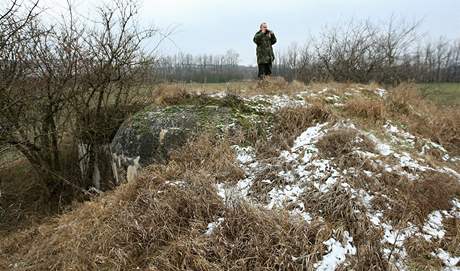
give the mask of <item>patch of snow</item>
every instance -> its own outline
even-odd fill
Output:
[[[165,181],[165,183],[166,185],[175,186],[183,187],[186,183],[185,181],[177,181],[173,182],[169,181]]]
[[[246,178],[241,180],[235,185],[233,185],[221,183],[216,184],[216,188],[218,196],[221,197],[224,202],[230,202],[234,200],[243,199],[247,199],[247,197],[249,190],[252,185],[253,179],[252,175],[251,177]]]
[[[390,262],[396,266],[398,270],[405,270],[403,262],[407,255],[406,249],[403,245],[405,240],[409,237],[413,235],[417,232],[417,227],[409,223],[406,228],[396,230],[390,225],[386,223],[381,223],[381,225],[384,230],[384,236],[382,240],[382,243],[389,245],[390,248],[383,248],[383,254],[388,258]]]
[[[253,147],[249,146],[245,147],[241,147],[237,145],[232,145],[234,146],[230,146],[236,151],[236,155],[237,161],[241,164],[247,164],[251,162],[255,161],[255,152]]]
[[[414,146],[416,137],[408,132],[401,129],[394,125],[389,121],[388,120],[384,126],[384,127],[389,135],[390,134],[392,141],[396,143],[406,143],[410,145],[412,147]]]
[[[381,224],[381,220],[383,216],[383,213],[379,212],[378,212],[374,214],[369,213],[367,214],[371,222],[376,226],[380,226]]]
[[[225,189],[225,184],[221,183],[218,183],[217,185],[216,183],[216,187],[218,196],[220,196],[225,203],[226,197],[226,195],[227,193]]]
[[[442,260],[445,266],[446,266],[450,268],[446,270],[459,270],[459,268],[457,267],[460,262],[460,257],[458,257],[450,256],[452,255],[448,252],[447,252],[440,248],[438,248],[435,254],[433,251],[432,255],[435,256],[436,256]],[[451,269],[454,268],[456,269]]]
[[[300,202],[298,208],[294,208],[294,209],[290,211],[290,214],[294,216],[299,216],[305,221],[308,223],[310,223],[313,219],[311,215],[307,212],[304,211],[304,204]]]
[[[420,165],[418,161],[411,157],[407,152],[403,152],[402,154],[397,153],[393,153],[393,155],[394,157],[399,159],[399,163],[401,167],[405,167],[414,170],[424,171],[429,170],[433,170],[433,168],[425,166]]]
[[[322,89],[322,90],[318,92],[318,94],[322,94],[326,92],[327,90],[328,92],[328,88],[326,88]]]
[[[253,101],[258,103],[263,102],[268,103],[271,105],[259,108],[259,109],[271,112],[275,112],[279,110],[280,109],[287,107],[301,107],[306,106],[306,103],[304,99],[296,99],[287,95],[256,95],[249,98],[244,98],[249,101]]]
[[[427,240],[431,240],[432,237],[439,239],[442,239],[446,233],[443,226],[442,221],[443,217],[440,211],[435,211],[428,215],[428,221],[424,224],[423,229],[423,231],[428,234],[424,234],[423,237]]]
[[[293,174],[289,171],[283,171],[285,170],[278,172],[278,176],[282,178],[288,182],[294,182],[295,178],[295,176],[293,176]]]
[[[341,97],[336,95],[331,95],[333,96],[328,96],[324,98],[329,101],[336,102],[340,101]]]
[[[292,153],[286,150],[284,150],[280,152],[280,156],[279,157],[284,159],[286,162],[290,162],[294,161],[298,158],[298,154],[296,153]]]
[[[386,90],[381,88],[377,88],[376,90],[376,94],[380,96],[380,97],[384,97],[386,93]]]
[[[209,236],[210,235],[211,235],[216,228],[224,221],[224,218],[221,217],[216,221],[208,224],[207,229],[205,233],[205,235]]]
[[[410,223],[408,227],[402,229],[396,230],[390,225],[386,223],[383,223],[381,224],[385,231],[384,234],[383,240],[388,243],[397,247],[402,247],[403,244],[406,239],[416,233],[416,227]]]
[[[329,123],[324,123],[322,124],[318,124],[315,126],[307,128],[307,130],[303,132],[300,136],[295,139],[294,144],[292,149],[295,150],[315,142],[322,136],[325,134],[321,130],[322,128],[328,124]]]
[[[220,92],[213,93],[211,94],[206,95],[213,98],[225,98],[227,95],[228,94],[222,91]]]
[[[274,207],[282,207],[284,202],[293,202],[297,201],[297,199],[303,192],[303,188],[302,190],[299,186],[293,185],[295,186],[287,185],[286,186],[280,189],[281,188],[273,188],[268,194],[269,198],[271,199],[269,203],[266,207],[267,209],[271,209]]]
[[[371,133],[367,133],[367,137],[375,144],[376,148],[376,149],[381,155],[386,156],[390,155],[390,154],[394,152],[392,151],[390,146],[389,145],[382,142],[374,135]]]
[[[323,255],[322,260],[314,265],[317,271],[335,270],[336,268],[346,260],[347,255],[356,255],[356,247],[352,245],[353,239],[346,230],[344,233],[345,245],[333,238],[323,242],[327,247],[327,254]]]

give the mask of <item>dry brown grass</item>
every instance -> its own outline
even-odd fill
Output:
[[[325,122],[329,120],[333,117],[330,109],[325,104],[317,102],[306,107],[284,108],[278,111],[275,116],[271,133],[273,138],[267,142],[263,142],[259,145],[257,150],[261,157],[271,157],[276,156],[279,151],[290,148],[293,144],[294,140],[307,128],[317,123]]]
[[[182,178],[187,174],[193,174],[196,172],[207,172],[212,173],[212,179],[220,181],[229,182],[236,181],[244,177],[244,172],[239,166],[235,159],[235,155],[230,145],[232,140],[239,140],[235,138],[229,139],[220,139],[210,134],[204,134],[188,142],[184,147],[171,153],[171,161],[165,171],[162,171],[164,176],[169,179],[175,179]],[[152,168],[155,168],[159,166],[153,165]]]
[[[344,110],[351,116],[365,119],[368,121],[377,122],[381,122],[385,120],[386,116],[386,112],[385,103],[381,100],[372,99],[364,97],[355,97],[345,102]]]
[[[178,236],[189,227],[190,223],[196,220],[208,221],[219,212],[222,204],[211,185],[202,179],[197,178],[184,186],[180,187],[165,184],[158,179],[149,177],[140,179],[137,184],[129,184],[119,190],[111,196],[99,201],[85,204],[84,207],[63,216],[55,223],[42,225],[38,230],[31,231],[20,237],[14,236],[6,241],[6,246],[2,245],[2,255],[12,255],[8,262],[18,264],[24,270],[68,270],[72,269],[83,270],[94,270],[101,269],[120,270],[133,269],[142,264],[144,260],[144,255],[156,250]]]
[[[409,258],[407,261],[409,267],[415,270],[441,270],[443,266],[442,261],[437,257],[430,254],[434,252],[437,245],[434,243],[426,240],[422,237],[409,237],[404,243]]]
[[[354,129],[337,129],[329,132],[324,136],[319,139],[316,145],[322,154],[326,156],[326,157],[339,158],[350,153],[354,150],[370,151],[371,152],[375,149],[375,144],[369,140],[367,136],[361,135]]]
[[[253,80],[233,82],[223,83],[208,83],[204,84],[198,83],[165,83],[150,87],[143,91],[142,97],[150,100],[158,104],[162,103],[163,97],[167,99],[171,96],[182,95],[185,93],[192,95],[207,94],[211,94],[219,92],[236,95],[244,96],[248,96],[260,94],[292,94],[306,90],[307,86],[303,83],[298,81],[287,82],[283,77],[269,77],[263,80]]]
[[[259,80],[254,86],[253,84],[253,90],[262,92],[266,94],[287,93],[285,92],[288,88],[289,84],[284,78],[280,77],[268,77],[263,80]]]
[[[320,259],[324,249],[322,242],[328,239],[332,234],[332,229],[325,227],[320,221],[307,224],[299,220],[292,219],[286,212],[276,212],[260,209],[244,204],[238,204],[225,209],[224,220],[210,237],[201,234],[193,235],[189,238],[185,237],[179,241],[172,244],[153,257],[150,264],[156,270],[311,270],[315,262]]]
[[[123,185],[116,190],[92,202],[87,202],[80,207],[54,220],[28,230],[11,234],[2,239],[0,243],[0,267],[7,269],[16,263],[18,270],[126,270],[145,265],[146,255],[151,255],[183,234],[188,232],[196,225],[203,227],[223,211],[223,205],[212,184],[217,180],[230,180],[241,177],[241,170],[235,166],[235,158],[228,145],[208,136],[204,136],[191,142],[179,152],[168,165],[158,165],[147,168],[137,181]]]
[[[419,180],[415,182],[410,182],[405,188],[404,192],[407,196],[407,201],[410,206],[411,213],[415,214],[419,221],[423,222],[430,213],[436,210],[449,210],[452,206],[451,200],[455,197],[460,199],[460,184],[457,179],[447,174],[435,172],[428,172],[423,174]]]
[[[456,107],[447,107],[443,108],[424,98],[420,95],[416,85],[412,84],[402,84],[390,91],[386,101],[387,110],[392,113],[392,118],[396,119],[406,124],[412,133],[428,138],[435,142],[442,144],[446,149],[457,155],[460,154],[460,108]]]
[[[187,88],[185,84],[160,84],[151,90],[151,94],[147,96],[151,103],[158,105],[169,105],[178,103],[178,102],[198,93],[192,91]]]
[[[387,259],[383,258],[381,242],[382,232],[375,229],[365,214],[366,210],[360,201],[356,200],[350,191],[343,187],[338,182],[325,193],[312,189],[305,191],[302,197],[302,200],[307,211],[323,218],[335,229],[340,229],[348,231],[353,237],[353,242],[359,252],[356,256],[351,258],[351,267],[355,270],[387,270]]]
[[[442,244],[444,249],[449,252],[453,255],[455,255],[459,256],[460,254],[460,218],[447,218],[443,220],[443,224],[446,231],[446,234],[443,240],[442,239],[443,244]]]
[[[374,178],[370,178],[363,175],[359,178],[354,178],[353,183],[357,186],[377,193],[372,201],[374,207],[383,211],[384,217],[396,225],[402,221],[409,221],[418,225],[423,225],[428,215],[432,212],[438,210],[449,210],[452,206],[451,200],[456,197],[460,197],[460,185],[456,179],[449,175],[442,173],[431,171],[420,173],[420,177],[415,181],[410,181],[405,177],[393,172],[388,172],[383,170]],[[387,195],[383,198],[381,194]]]

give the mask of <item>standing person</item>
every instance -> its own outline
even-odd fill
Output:
[[[272,31],[268,29],[268,25],[265,22],[260,25],[260,29],[254,36],[253,40],[257,45],[256,53],[257,57],[258,69],[258,75],[259,79],[263,79],[266,75],[267,76],[271,75],[272,63],[275,58],[273,51],[272,45],[274,45],[277,41],[275,35]]]

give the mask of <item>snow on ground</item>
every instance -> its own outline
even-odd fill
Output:
[[[207,227],[207,229],[205,233],[205,235],[211,235],[216,228],[224,221],[224,218],[220,217],[216,222],[209,223]]]
[[[442,249],[437,249],[436,254],[434,251],[431,255],[436,256],[441,259],[444,264],[447,267],[443,270],[455,271],[453,270],[460,270],[460,269],[458,266],[458,265],[460,262],[460,257],[455,257],[453,256],[448,252]]]
[[[292,107],[305,106],[306,104],[305,99],[301,96],[297,96],[297,98],[293,98],[287,95],[257,95],[249,97],[243,98],[245,100],[256,104],[253,108],[263,111],[275,112],[278,110],[285,107]]]
[[[437,210],[428,215],[428,217],[427,222],[426,222],[423,227],[423,231],[427,233],[424,235],[425,239],[429,240],[433,237],[440,239],[444,238],[445,232],[442,222],[443,218],[441,212]]]
[[[323,259],[319,262],[314,265],[315,269],[319,271],[335,270],[338,266],[346,260],[347,255],[356,255],[356,248],[352,245],[353,239],[346,230],[344,233],[345,245],[333,238],[326,241],[324,243],[327,247],[327,254],[323,255]]]
[[[376,90],[376,94],[380,96],[380,97],[384,97],[386,93],[386,90],[381,88],[377,88]]]
[[[404,243],[410,236],[417,235],[429,241],[442,239],[446,233],[442,223],[443,219],[447,217],[460,218],[460,200],[456,199],[452,202],[454,207],[448,211],[436,210],[428,215],[422,228],[410,223],[396,226],[384,220],[383,210],[373,209],[372,202],[374,192],[353,188],[344,177],[356,173],[354,168],[344,169],[337,168],[332,161],[320,155],[316,143],[329,132],[338,129],[355,129],[359,135],[365,136],[375,143],[375,151],[370,152],[357,149],[353,151],[381,168],[407,177],[412,181],[417,181],[420,173],[427,171],[436,171],[448,174],[460,180],[460,174],[449,167],[427,164],[423,156],[429,148],[435,148],[443,152],[443,161],[453,161],[446,150],[440,145],[425,139],[417,138],[398,125],[389,121],[381,128],[384,134],[378,136],[372,131],[362,130],[349,120],[333,123],[319,123],[308,128],[295,139],[292,148],[282,151],[276,159],[258,160],[252,147],[233,146],[237,160],[246,175],[234,185],[220,183],[216,186],[218,193],[225,202],[236,198],[245,200],[253,204],[267,209],[286,208],[292,216],[301,217],[306,223],[322,219],[306,211],[301,198],[304,191],[314,189],[320,193],[327,193],[334,185],[339,184],[346,191],[350,192],[355,200],[359,201],[367,210],[366,214],[376,229],[380,229],[383,233],[382,244],[384,248],[383,253],[393,265],[400,269],[405,269],[404,262],[406,255]],[[345,261],[348,256],[357,254],[353,242],[353,237],[345,231],[342,243],[335,237],[324,242],[327,248],[321,261],[315,264],[316,270],[333,270]],[[268,104],[271,112],[287,106],[309,106],[298,97],[259,95],[247,99]],[[447,266],[455,266],[460,259],[439,248],[433,254],[440,258]],[[276,183],[269,179],[259,179],[259,183],[255,183],[256,177],[267,168],[282,168],[278,171]],[[268,188],[263,190],[266,195],[255,195],[253,189],[256,185]],[[418,140],[424,143],[421,152],[411,152]],[[219,226],[222,219],[210,224],[206,233],[211,234],[213,229]],[[370,178],[380,173],[367,170],[363,172]],[[385,96],[385,91],[380,89],[375,92],[381,97]],[[303,92],[300,96],[312,96],[312,93]],[[331,96],[331,101],[339,101],[337,97]],[[325,89],[319,94],[329,91]],[[347,92],[347,96],[355,94]]]

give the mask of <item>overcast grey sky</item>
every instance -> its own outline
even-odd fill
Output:
[[[408,22],[424,19],[419,31],[426,33],[433,38],[437,38],[442,35],[449,39],[460,39],[460,0],[302,0],[268,0],[262,1],[236,0],[141,0],[141,14],[143,23],[152,23],[161,28],[176,26],[175,32],[170,38],[175,42],[165,41],[160,49],[163,54],[172,54],[178,52],[197,54],[223,54],[229,49],[235,49],[240,55],[240,62],[247,65],[256,63],[255,52],[255,46],[252,41],[253,35],[258,29],[260,22],[266,21],[277,36],[278,42],[275,46],[275,50],[285,50],[293,41],[301,44],[311,35],[317,34],[324,25],[333,25],[353,19],[369,19],[378,23],[389,18],[393,15],[399,18],[405,18]],[[103,1],[93,0],[81,0],[76,2],[79,8],[86,9],[93,7]],[[43,0],[44,4],[54,8],[65,5],[65,0]]]

